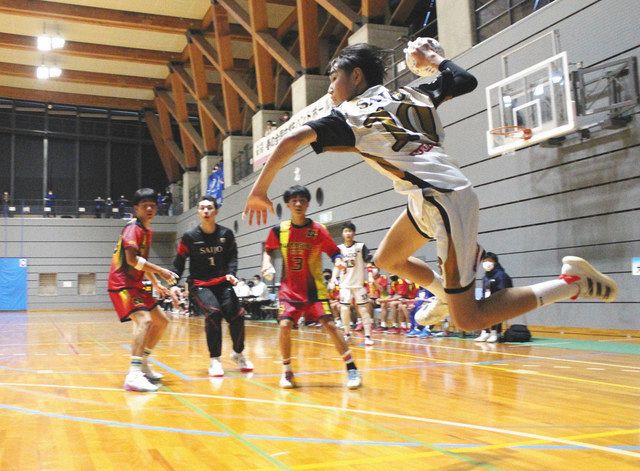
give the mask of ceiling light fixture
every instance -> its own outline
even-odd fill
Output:
[[[36,72],[36,76],[38,79],[45,80],[49,78],[50,76],[50,72],[48,67],[44,65],[41,65],[37,67]]]
[[[58,34],[56,35],[51,37],[51,48],[54,49],[60,49],[64,47],[65,43],[66,42],[64,38]]]
[[[44,34],[37,37],[37,46],[38,50],[43,51],[50,51],[52,48],[52,41],[51,37],[45,34]]]

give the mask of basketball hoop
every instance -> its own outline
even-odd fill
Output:
[[[516,139],[529,140],[532,136],[532,129],[516,125],[508,125],[491,129],[490,134],[497,136],[501,136],[505,140]]]
[[[511,149],[514,144],[520,147],[519,142],[522,145],[532,137],[532,130],[523,126],[513,125],[507,125],[495,128],[494,128],[489,131],[489,135],[491,139],[491,145],[496,148],[507,146]]]

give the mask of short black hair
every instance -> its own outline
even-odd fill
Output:
[[[307,201],[311,201],[311,195],[309,191],[306,187],[299,185],[294,185],[287,189],[284,193],[284,203],[288,203],[291,198],[295,196],[301,196],[307,199]]]
[[[348,229],[353,230],[351,231],[356,232],[356,226],[351,222],[346,222],[342,224],[341,229],[341,230]]]
[[[498,263],[498,257],[495,253],[489,252],[485,252],[484,257],[483,255],[483,260],[486,259],[490,259],[494,261],[496,263]]]
[[[205,195],[199,199],[198,203],[202,201],[208,201],[214,204],[214,208],[219,209],[220,206],[218,202],[214,197],[207,195]]]
[[[359,43],[344,48],[328,65],[328,73],[330,74],[340,69],[350,73],[356,68],[362,69],[368,87],[383,84],[385,72],[385,57],[388,51],[373,45],[363,43]]]
[[[136,191],[133,197],[132,202],[133,205],[136,205],[143,201],[150,201],[157,202],[157,194],[155,190],[150,188],[141,188]]]
[[[322,272],[323,274],[326,273],[332,274],[334,272],[331,269],[327,268],[323,269]]]

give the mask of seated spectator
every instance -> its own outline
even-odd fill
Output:
[[[11,206],[11,202],[9,192],[5,191],[2,196],[2,207],[3,215],[5,218],[10,216],[9,209],[10,204]]]
[[[250,305],[250,312],[253,319],[261,319],[265,318],[261,310],[262,306],[270,305],[271,301],[269,294],[267,285],[262,280],[261,275],[255,275],[253,279],[253,286],[250,291],[252,296],[254,296]]]
[[[129,202],[125,197],[124,195],[121,195],[119,199],[117,200],[116,205],[118,209],[117,217],[120,218],[124,217],[124,212],[125,214]]]
[[[52,190],[50,188],[44,198],[45,202],[45,208],[44,217],[56,217],[56,207],[55,203],[56,197]]]
[[[269,134],[277,129],[277,126],[275,122],[271,120],[268,120],[266,123],[266,130],[267,134]]]
[[[112,197],[108,197],[105,202],[105,214],[106,218],[110,218],[113,217],[113,210],[114,204],[111,198]]]
[[[105,210],[105,200],[100,196],[98,196],[98,197],[94,199],[94,214],[96,218],[102,218],[102,216]]]

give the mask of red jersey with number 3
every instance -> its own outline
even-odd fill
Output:
[[[321,256],[323,252],[334,260],[340,257],[340,251],[326,228],[321,224],[308,219],[306,224],[302,226],[297,226],[288,221],[284,221],[279,225],[271,229],[265,243],[265,250],[269,252],[280,249],[282,253],[283,263],[283,272],[279,294],[279,300],[294,303],[310,303],[327,300],[329,296],[322,277],[322,260]]]
[[[112,291],[128,288],[143,288],[142,283],[144,272],[136,269],[127,263],[126,258],[125,249],[131,247],[136,249],[136,254],[148,260],[150,248],[152,241],[152,233],[151,229],[146,229],[137,218],[126,225],[122,231],[114,250],[108,280],[108,290]]]

